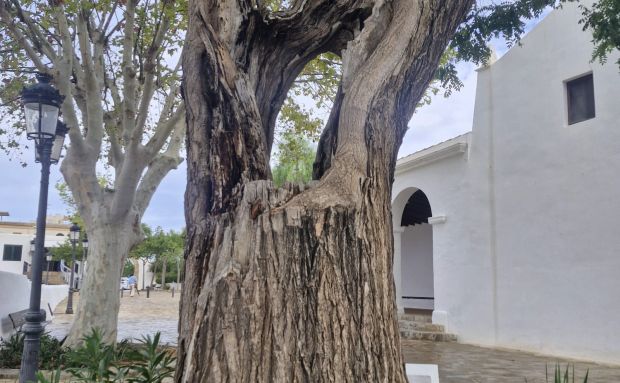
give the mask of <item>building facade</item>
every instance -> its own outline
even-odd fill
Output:
[[[24,273],[26,265],[30,265],[32,261],[31,241],[33,241],[36,233],[36,223],[32,222],[0,222],[0,250],[2,253],[0,259],[0,271],[3,271],[20,274]],[[46,225],[45,247],[55,247],[65,242],[68,238],[70,225],[64,223],[64,217],[58,216],[49,216]]]
[[[443,325],[463,342],[520,349],[563,356],[620,364],[620,223],[620,203],[617,198],[620,192],[620,72],[616,61],[620,55],[615,51],[604,65],[591,61],[593,48],[590,32],[584,32],[578,22],[582,14],[576,4],[571,3],[551,13],[502,58],[479,70],[472,131],[398,160],[393,188],[394,265],[398,308],[432,309],[433,322]]]

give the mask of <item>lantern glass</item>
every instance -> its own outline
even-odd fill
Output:
[[[86,249],[88,249],[89,245],[89,242],[87,238],[85,237],[82,242],[82,246]]]
[[[51,159],[52,163],[58,163],[60,159],[62,150],[64,145],[65,136],[63,135],[56,135],[52,148],[51,155]]]
[[[76,242],[79,238],[80,231],[80,227],[76,224],[74,223],[70,228],[70,240],[74,242]]]
[[[26,103],[24,106],[25,116],[26,122],[27,136],[31,138],[50,138],[56,136],[56,129],[59,111],[58,107],[41,103]],[[40,118],[40,125],[39,122],[39,116]]]

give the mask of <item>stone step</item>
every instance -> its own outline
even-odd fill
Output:
[[[429,315],[409,314],[404,314],[400,313],[402,314],[398,314],[398,317],[399,321],[407,321],[423,323],[431,323],[433,318]]]
[[[400,329],[401,338],[409,340],[423,340],[439,342],[457,342],[457,337],[453,334],[447,334],[443,332],[422,331],[412,330],[406,330]]]
[[[48,282],[50,282],[46,284],[53,285],[61,285],[66,284],[63,273],[62,272],[58,272],[50,271],[49,273],[49,277],[47,276],[48,272],[47,271],[43,271],[42,276],[42,281],[45,285],[47,281]],[[30,281],[31,279],[31,271],[29,270],[26,276]]]
[[[435,332],[444,332],[445,330],[443,325],[429,323],[425,323],[410,321],[405,321],[401,320],[399,323],[399,328],[402,330],[409,330]]]

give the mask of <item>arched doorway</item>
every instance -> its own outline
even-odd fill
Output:
[[[430,203],[425,193],[419,189],[412,189],[407,192],[409,196],[403,208],[404,196],[400,196],[401,215],[395,217],[395,235],[398,231],[400,254],[400,290],[400,302],[404,310],[434,310],[433,245],[433,236],[432,227],[428,222],[428,218],[432,217],[432,211]]]

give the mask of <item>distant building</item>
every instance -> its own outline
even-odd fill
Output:
[[[418,309],[432,310],[433,323],[442,324],[462,342],[521,349],[612,363],[620,363],[620,148],[620,72],[616,61],[620,55],[615,51],[604,66],[591,61],[593,48],[590,32],[584,32],[578,22],[582,15],[576,4],[567,2],[561,10],[553,11],[513,48],[500,59],[479,70],[472,132],[455,138],[400,159],[397,164],[393,193],[393,209],[395,249],[394,269],[399,310]]]
[[[5,271],[15,273],[22,274],[32,262],[31,243],[34,239],[36,231],[36,222],[16,222],[4,221],[0,223],[0,250],[2,253],[0,260],[0,271]],[[46,226],[45,247],[55,247],[65,242],[68,238],[70,225],[65,223],[65,218],[61,216],[49,216],[47,222]]]

